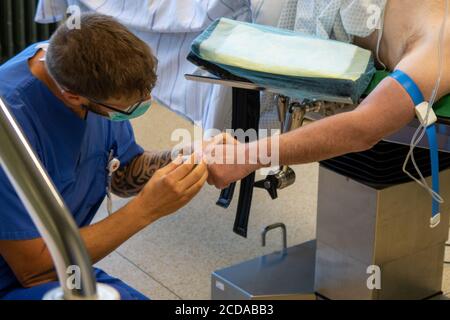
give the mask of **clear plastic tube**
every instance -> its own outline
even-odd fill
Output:
[[[378,63],[385,69],[383,70],[387,70],[387,68],[385,64],[382,61],[380,57],[380,53],[381,43],[383,38],[384,30],[385,12],[386,8],[384,8],[380,18],[380,24],[378,32],[377,46],[376,49],[376,56]]]
[[[403,172],[407,174],[412,179],[415,181],[429,192],[432,198],[440,203],[444,202],[443,198],[429,186],[416,162],[414,155],[414,150],[418,145],[420,141],[424,138],[426,132],[426,128],[422,123],[413,135],[410,146],[410,149],[403,166]],[[444,55],[443,53],[445,45],[445,31],[449,12],[450,0],[446,0],[445,14],[443,22],[440,30],[438,50],[439,68],[439,74],[436,83],[429,101],[429,105],[426,117],[426,123],[430,114],[437,97],[442,78],[444,62]],[[419,179],[413,176],[407,169],[407,165],[410,160],[419,176]]]

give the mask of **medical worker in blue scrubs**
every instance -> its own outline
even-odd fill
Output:
[[[148,46],[111,17],[95,14],[83,14],[78,29],[63,23],[48,42],[32,45],[0,67],[0,93],[20,125],[34,150],[45,167],[74,217],[94,264],[113,251],[131,236],[158,219],[174,212],[190,201],[199,191],[207,179],[207,169],[202,161],[172,161],[171,152],[145,152],[135,141],[132,128],[128,120],[144,114],[151,106],[151,91],[155,84],[157,62]],[[51,257],[43,240],[4,172],[0,170],[0,299],[41,299],[46,292],[58,285]],[[108,184],[113,193],[123,197],[137,196],[127,205],[96,224],[90,224],[106,194]],[[97,281],[111,285],[119,291],[122,299],[147,299],[142,294],[96,268]],[[118,167],[114,174],[110,165],[113,159]]]

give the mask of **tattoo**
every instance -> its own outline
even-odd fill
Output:
[[[137,195],[151,178],[157,170],[163,168],[172,161],[171,156],[171,151],[159,152],[146,152],[132,160],[128,165],[121,168],[116,172],[114,174],[112,178],[112,192],[120,197],[127,198]]]

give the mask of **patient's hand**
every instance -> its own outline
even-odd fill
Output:
[[[242,179],[249,175],[251,173],[259,169],[258,164],[250,164],[247,152],[247,145],[238,143],[236,140],[233,144],[217,144],[207,149],[203,156],[204,161],[208,164],[208,183],[219,189],[223,189],[227,187],[232,183]]]
[[[208,150],[211,150],[215,145],[224,144],[234,144],[238,142],[230,134],[226,133],[222,133],[207,140],[199,140],[185,145],[177,148],[174,152],[174,154],[190,155],[194,153],[198,155],[202,155],[207,154]]]

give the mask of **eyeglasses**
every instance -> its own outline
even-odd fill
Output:
[[[142,100],[126,108],[125,110],[114,107],[113,106],[102,103],[96,100],[85,97],[88,100],[103,107],[119,113],[125,115],[129,116],[133,114],[138,108],[145,104],[151,104],[152,102],[152,98],[150,95],[150,91],[148,91],[149,98],[145,99]],[[73,91],[67,89],[60,85],[59,84],[59,83],[54,80],[56,85],[60,88],[62,92],[71,92]]]
[[[124,110],[125,109],[119,109],[110,105],[105,104],[95,100],[87,98],[90,101],[103,107],[114,111],[128,116],[131,115],[141,106],[152,102],[152,98],[150,96],[150,98],[143,100],[132,105],[128,107]]]

